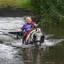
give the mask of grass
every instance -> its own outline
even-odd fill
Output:
[[[31,5],[31,0],[19,0],[18,8],[23,8],[28,10],[32,10],[33,7]]]
[[[12,7],[16,6],[18,3],[17,1],[19,0],[12,0],[14,1],[8,0],[0,0],[0,8],[4,8],[9,6]]]
[[[31,0],[0,0],[0,8],[12,7],[12,8],[16,7],[14,8],[23,8],[28,10],[32,10],[33,7],[31,5]]]

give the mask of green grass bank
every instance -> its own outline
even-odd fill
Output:
[[[31,0],[0,0],[0,8],[5,8],[9,7],[14,8],[22,8],[28,10],[32,10],[33,7],[31,5]]]

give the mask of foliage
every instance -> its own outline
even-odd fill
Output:
[[[64,12],[64,3],[63,2],[64,2],[64,0],[36,0],[35,2],[34,0],[31,0],[32,3],[34,3],[32,4],[34,6],[34,9],[36,12],[39,13],[40,16],[41,16],[41,19],[40,22],[38,23],[38,25],[40,24],[40,25],[43,25],[43,24],[45,25],[49,23],[51,23],[55,25],[60,25],[60,24],[63,24],[64,25],[64,13],[63,13]],[[38,5],[39,5],[39,8],[38,8]],[[39,4],[40,4],[40,5]],[[35,6],[36,5],[36,6]]]
[[[22,8],[28,10],[32,10],[33,6],[31,6],[31,0],[19,0],[18,7],[18,8]]]
[[[38,14],[40,14],[40,0],[31,0],[31,4],[33,7],[33,11]]]

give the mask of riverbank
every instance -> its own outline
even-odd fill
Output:
[[[11,8],[7,7],[9,8],[0,8],[0,17],[17,17],[30,16],[34,16],[35,18],[36,14],[34,12],[27,10],[25,10],[21,8]]]

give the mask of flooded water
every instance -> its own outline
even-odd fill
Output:
[[[23,25],[24,23],[25,25],[24,17],[0,17],[0,64],[64,64],[64,28],[60,27],[52,27],[54,26],[48,27],[50,26],[44,27],[40,27],[43,28],[43,31],[45,35],[45,40],[41,47],[38,48],[30,45],[22,45],[22,39],[18,39],[17,41],[16,36],[17,35],[12,35],[7,32],[13,31],[17,31],[16,30],[21,28]]]

